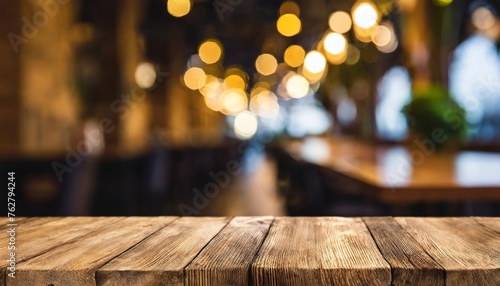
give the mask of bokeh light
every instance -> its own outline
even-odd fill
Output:
[[[355,103],[352,99],[348,97],[343,97],[345,98],[340,99],[337,106],[336,111],[337,118],[339,123],[344,126],[348,126],[353,123],[356,118],[357,114],[357,108]]]
[[[384,53],[390,53],[394,51],[398,46],[398,40],[395,34],[393,25],[390,21],[385,21],[375,29],[372,35],[372,41],[376,46],[378,50]]]
[[[292,74],[286,81],[286,86],[285,84],[287,94],[293,98],[301,98],[307,95],[309,91],[309,84],[308,80],[304,77],[298,74]]]
[[[203,62],[198,54],[192,54],[188,60],[187,65],[187,67],[188,69],[192,67],[198,67],[202,68],[203,66]]]
[[[223,105],[226,112],[231,115],[235,115],[247,109],[248,103],[248,99],[247,95],[243,90],[239,89],[228,89],[230,90],[226,90],[223,94]]]
[[[218,90],[221,94],[224,90],[222,80],[212,75],[206,75],[206,78],[204,86],[199,89],[200,93],[205,96],[214,90]]]
[[[452,3],[454,1],[452,0],[434,0],[435,3],[440,6],[446,6]]]
[[[349,31],[351,29],[352,25],[352,21],[350,15],[346,12],[341,11],[337,11],[337,12],[332,13],[329,18],[329,22],[328,23],[331,30],[337,33],[345,33]]]
[[[284,59],[285,63],[289,65],[291,67],[299,67],[304,61],[305,55],[305,51],[301,46],[297,45],[291,45],[285,50],[284,55]]]
[[[258,127],[258,123],[257,116],[253,113],[249,111],[243,111],[236,116],[234,122],[234,130],[237,137],[241,139],[248,139],[254,136],[256,132]]]
[[[167,0],[167,10],[172,16],[177,17],[181,17],[186,15],[190,12],[191,8],[191,1],[189,0]]]
[[[319,52],[315,50],[308,52],[304,60],[304,68],[308,71],[315,74],[320,73],[324,71],[326,66],[326,60],[324,56]]]
[[[220,44],[217,40],[211,39],[204,41],[199,47],[198,52],[200,57],[202,61],[208,64],[212,64],[215,63],[220,60],[220,59],[222,55],[222,49]]]
[[[391,42],[392,37],[392,33],[390,29],[384,25],[380,25],[375,28],[375,29],[372,35],[371,36],[372,41],[375,45],[379,47],[383,47],[387,45]]]
[[[140,88],[147,89],[153,86],[156,80],[157,75],[156,70],[153,64],[146,62],[144,62],[139,64],[136,68],[134,76],[135,80],[137,84]]]
[[[202,88],[205,84],[206,79],[206,75],[202,68],[194,67],[189,69],[185,72],[183,79],[184,79],[184,83],[188,88],[192,90],[196,90]]]
[[[250,102],[250,110],[260,117],[267,118],[275,118],[279,113],[280,108],[277,99],[276,95],[272,92],[259,87],[260,91],[258,92],[252,92],[253,95]]]
[[[361,1],[354,4],[352,11],[353,19],[354,23],[360,28],[365,29],[369,29],[375,26],[378,22],[378,18],[379,16],[376,8],[373,3],[369,2]]]
[[[344,36],[338,33],[337,33],[332,32],[327,34],[324,40],[323,45],[325,51],[329,53],[334,55],[338,55],[344,52],[345,52],[347,45],[347,41]]]
[[[225,78],[223,83],[226,90],[231,89],[238,89],[245,90],[246,88],[246,81],[240,75],[236,74],[230,74]]]
[[[279,11],[280,15],[291,14],[296,15],[298,18],[300,15],[300,8],[298,4],[296,2],[292,1],[284,1],[281,5]]]
[[[281,16],[280,16],[278,20],[276,25],[277,25],[278,32],[284,36],[289,37],[291,37],[297,35],[301,30],[301,21],[296,15],[292,14],[285,14]]]
[[[276,70],[278,64],[276,59],[273,55],[269,54],[262,54],[256,59],[255,66],[256,68],[259,73],[266,76],[273,74]]]

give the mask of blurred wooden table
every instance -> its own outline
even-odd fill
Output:
[[[311,138],[304,141],[293,142],[285,146],[285,150],[297,160],[323,167],[349,184],[353,184],[364,195],[386,203],[399,203],[477,201],[500,202],[500,153],[470,151],[450,152],[437,152],[428,147],[415,145],[410,149],[403,146],[376,146],[345,138]]]
[[[28,218],[16,221],[16,260],[15,278],[8,277],[7,247],[2,248],[0,284],[12,285],[187,285],[500,285],[500,218],[483,218],[479,217],[457,218],[368,217],[362,218],[318,217],[180,217],[63,217],[57,218]],[[0,239],[6,246],[8,240],[7,221],[4,217],[1,221]]]

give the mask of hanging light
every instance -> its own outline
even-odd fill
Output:
[[[172,16],[177,17],[182,17],[186,15],[190,12],[191,8],[191,1],[189,0],[167,0],[167,10]]]

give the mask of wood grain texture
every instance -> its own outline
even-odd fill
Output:
[[[472,218],[394,218],[426,251],[433,259],[443,267],[446,272],[446,285],[500,285],[500,240],[497,233],[479,224]]]
[[[500,217],[475,217],[474,219],[481,225],[490,229],[496,232],[496,233],[500,234]]]
[[[175,217],[130,217],[126,218],[111,218],[103,220],[105,226],[95,228],[82,226],[82,231],[77,239],[70,240],[50,250],[17,265],[16,279],[7,279],[7,285],[74,285],[95,285],[95,271],[111,259],[122,253],[159,229],[176,219]],[[57,239],[58,233],[47,232],[48,237]]]
[[[47,251],[63,242],[68,241],[82,234],[78,231],[72,231],[73,228],[79,228],[81,224],[85,224],[94,221],[96,218],[70,218],[44,217],[42,218],[28,218],[15,221],[15,243],[16,263],[18,263]],[[11,228],[10,226],[0,232],[0,244],[6,246],[10,238],[10,234],[7,231]],[[5,281],[7,272],[6,269],[9,263],[5,258],[0,261],[1,272],[0,270],[0,281]],[[7,247],[1,247],[2,258],[10,255]],[[60,235],[56,237],[50,236],[52,232],[56,232]],[[94,228],[98,225],[90,225],[89,228]]]
[[[391,217],[380,217],[378,218],[373,217],[362,219],[370,231],[380,251],[391,266],[392,272],[392,285],[444,285],[445,281],[445,273],[442,267],[431,258],[420,245],[415,241],[411,235],[407,232]]]
[[[257,252],[260,248],[268,231],[273,217],[236,217],[214,238],[192,262],[186,269],[185,285],[211,285],[215,286],[222,285],[249,285],[250,280],[249,271],[253,260]]]
[[[389,285],[391,281],[391,274],[390,267],[378,250],[369,232],[360,218],[315,218],[283,217],[276,218],[271,227],[268,235],[252,267],[252,279],[254,285]]]
[[[230,218],[220,217],[182,217],[132,248],[114,259],[98,270],[96,274],[96,279],[99,285],[114,285],[118,286],[127,285],[184,285],[184,269],[212,239],[215,236],[220,232],[225,225],[229,222]]]

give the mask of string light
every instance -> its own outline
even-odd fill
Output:
[[[202,61],[208,64],[212,64],[215,63],[220,60],[222,53],[222,49],[220,44],[217,40],[213,39],[211,39],[204,41],[199,47],[198,52],[200,57]]]
[[[285,14],[281,16],[280,16],[277,22],[277,28],[278,32],[284,36],[289,37],[291,37],[297,35],[301,30],[301,22],[299,18],[295,15],[293,14]]]
[[[172,16],[177,17],[182,17],[186,15],[190,12],[191,8],[191,1],[189,0],[167,0],[167,10]]]

